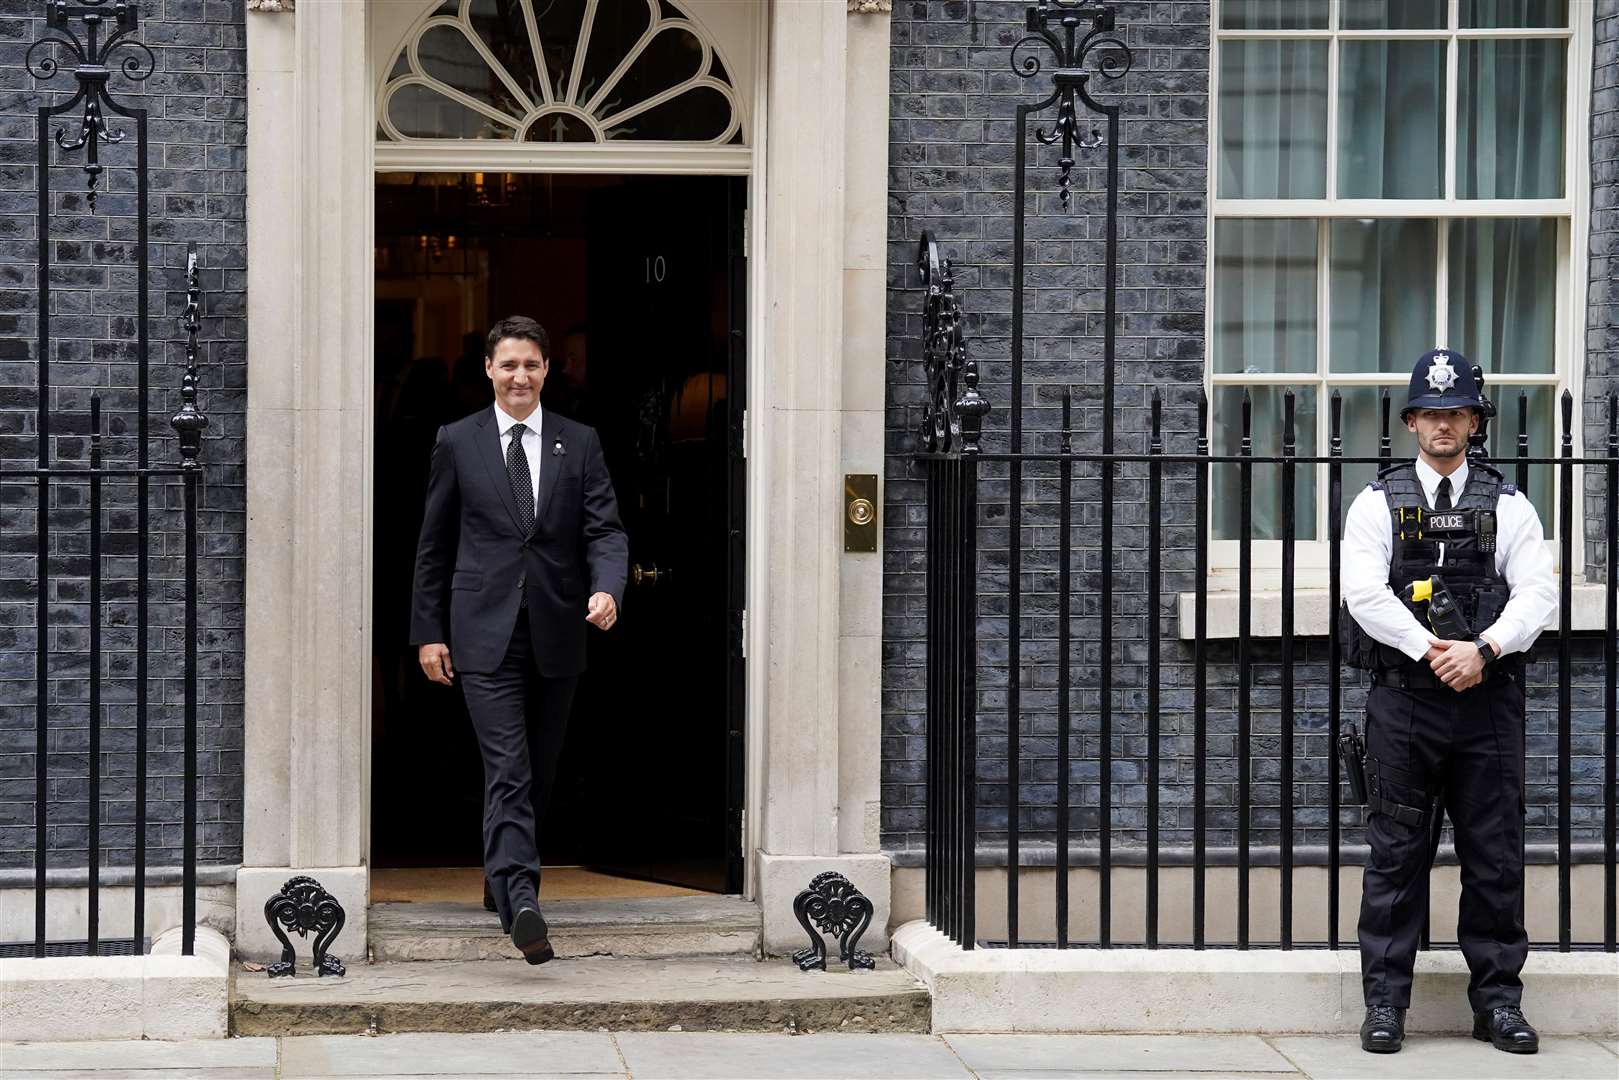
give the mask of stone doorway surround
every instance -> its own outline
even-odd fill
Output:
[[[749,895],[762,906],[766,951],[784,952],[800,944],[790,900],[817,871],[839,869],[872,898],[877,913],[862,945],[885,947],[890,869],[879,849],[880,555],[842,552],[843,473],[883,471],[889,5],[868,0],[770,0],[753,105],[750,253],[749,545],[746,848]],[[236,948],[241,956],[265,958],[277,950],[262,916],[262,902],[293,874],[313,874],[344,903],[349,922],[335,950],[350,957],[367,936],[370,769],[370,649],[374,98],[367,30],[379,0],[257,0],[248,4],[248,227],[247,598],[244,864],[237,873]]]

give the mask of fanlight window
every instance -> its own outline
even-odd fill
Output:
[[[415,30],[397,56],[379,101],[379,138],[391,141],[431,139],[484,139],[538,142],[675,141],[721,144],[742,142],[736,91],[721,60],[696,23],[667,0],[447,0]]]

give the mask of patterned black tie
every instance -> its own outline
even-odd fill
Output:
[[[1434,509],[1438,511],[1444,511],[1452,509],[1452,486],[1450,477],[1443,477],[1437,488]]]
[[[531,531],[535,522],[535,499],[528,460],[522,445],[522,439],[526,429],[524,423],[513,424],[509,430],[511,438],[506,458],[506,464],[521,527],[525,534]]]

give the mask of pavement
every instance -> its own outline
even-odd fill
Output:
[[[1404,1050],[1393,1057],[1363,1054],[1354,1036],[1154,1035],[1062,1035],[780,1034],[574,1031],[320,1036],[245,1038],[200,1042],[0,1043],[0,1080],[112,1080],[312,1080],[316,1078],[557,1078],[561,1080],[1007,1080],[1218,1078],[1377,1078],[1381,1080],[1510,1080],[1532,1078],[1619,1080],[1619,1038],[1550,1037],[1536,1056],[1512,1056],[1466,1037],[1409,1036]]]

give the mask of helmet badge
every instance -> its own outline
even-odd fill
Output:
[[[1427,385],[1433,390],[1441,392],[1451,389],[1457,382],[1457,373],[1450,365],[1448,357],[1440,355],[1433,359],[1426,376]]]

